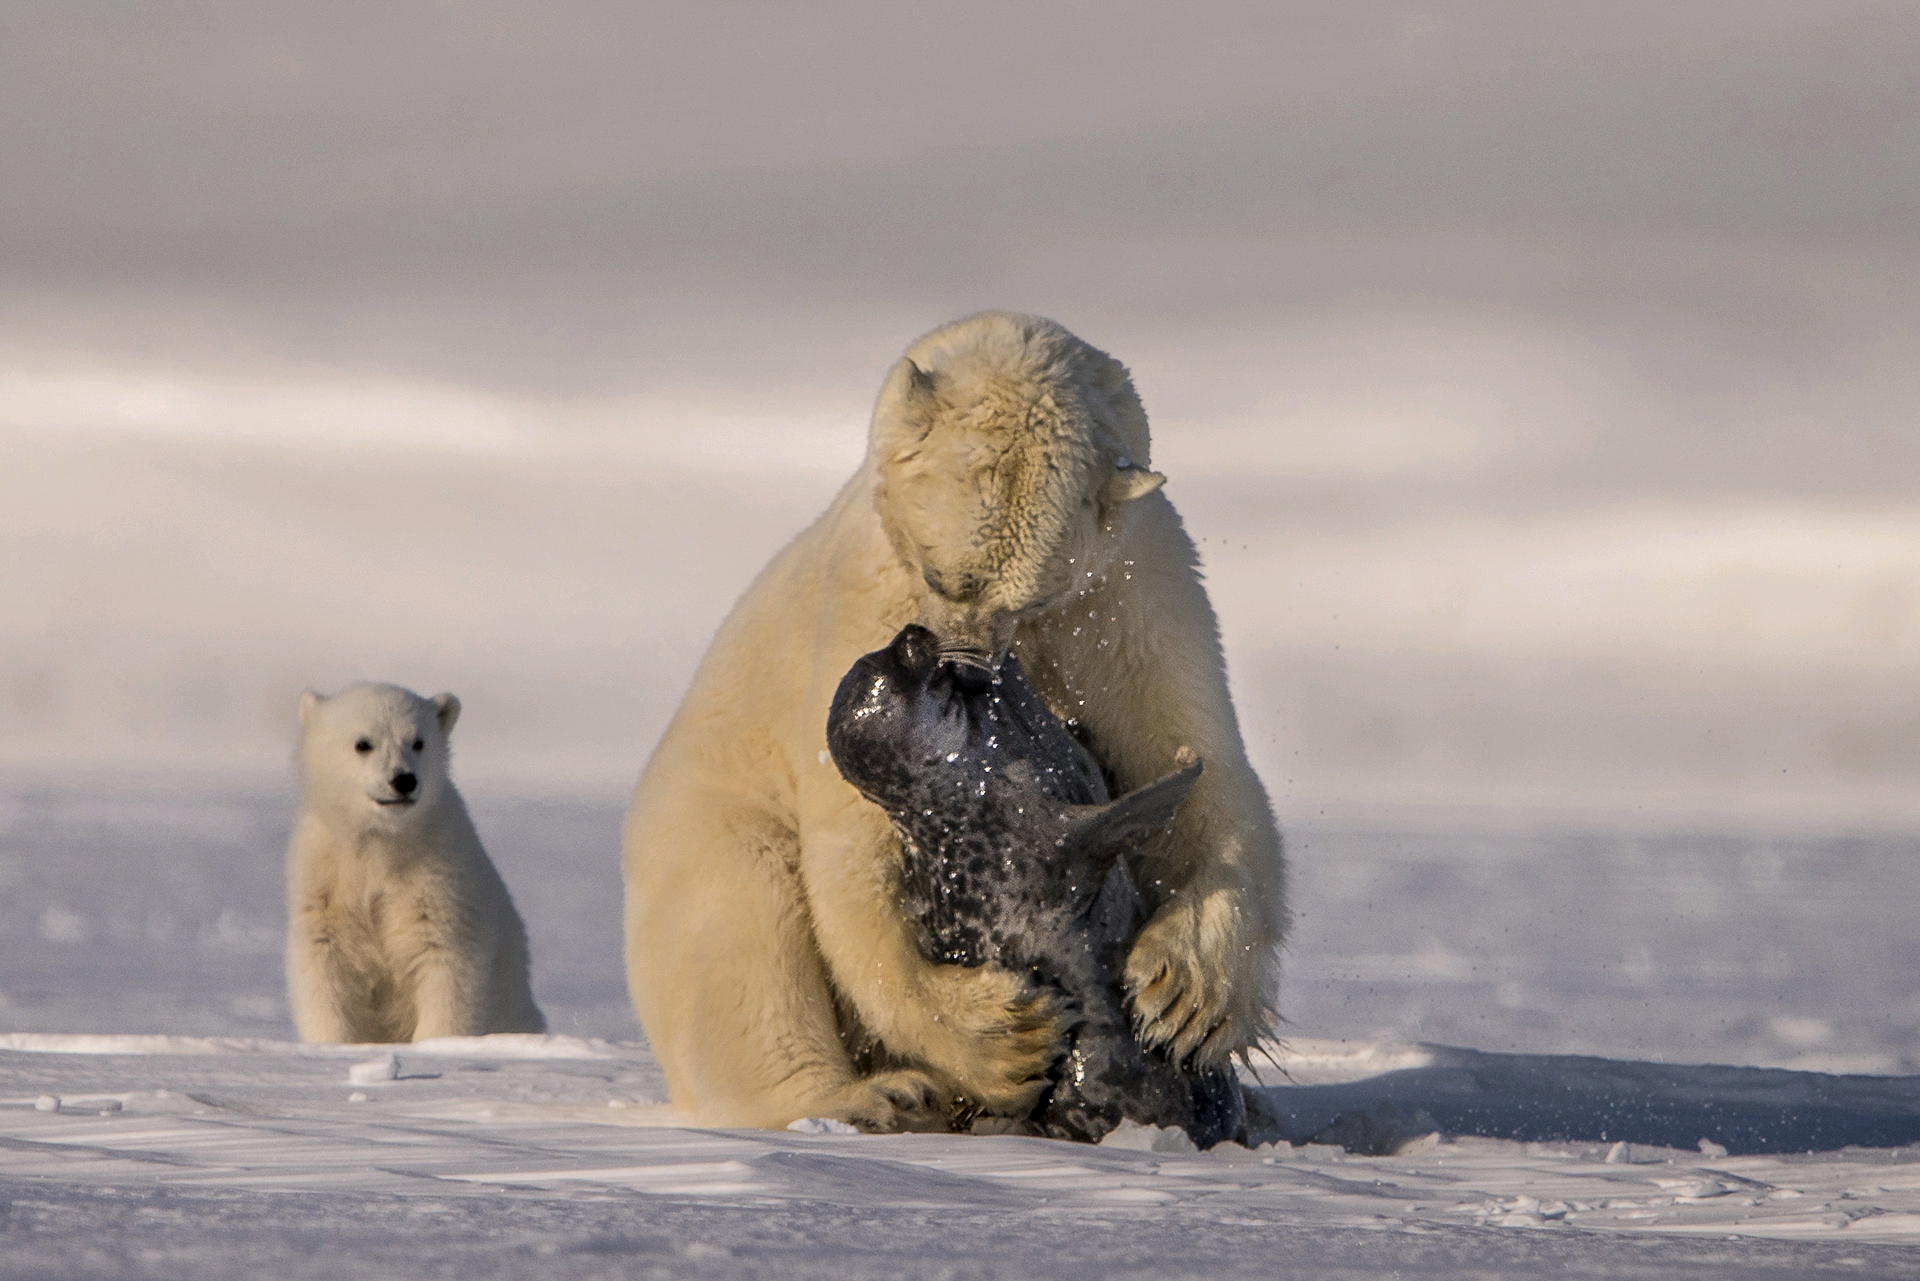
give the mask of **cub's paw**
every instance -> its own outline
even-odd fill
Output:
[[[912,1070],[897,1070],[880,1073],[858,1080],[846,1088],[846,1096],[837,1110],[850,1124],[868,1133],[928,1132],[947,1130],[955,1105],[952,1096],[925,1073]]]
[[[1236,999],[1228,966],[1201,954],[1196,946],[1198,932],[1189,914],[1178,909],[1160,914],[1141,931],[1129,953],[1125,975],[1139,1041],[1149,1048],[1164,1050],[1175,1062],[1189,1062],[1198,1069],[1223,1066],[1232,1054],[1255,1041],[1260,1034],[1258,1010],[1240,1008],[1245,1003]]]
[[[1012,972],[992,967],[941,966],[932,971],[933,1018],[949,1032],[934,1065],[951,1075],[971,1103],[982,1111],[1017,1116],[1031,1110],[1049,1084],[1048,1073],[1064,1053],[1066,1036],[1077,1023],[1078,1008],[1051,989],[1037,989]]]

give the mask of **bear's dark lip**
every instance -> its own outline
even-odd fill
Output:
[[[390,799],[374,798],[377,804],[384,806],[409,806],[415,803],[418,798],[412,797],[401,797]]]

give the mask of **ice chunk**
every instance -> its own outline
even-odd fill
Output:
[[[36,1099],[34,1104],[35,1110],[42,1112],[59,1112],[62,1102],[58,1096],[51,1094],[42,1094]]]
[[[390,1053],[383,1057],[359,1062],[351,1065],[348,1072],[348,1083],[357,1085],[376,1084],[397,1079],[400,1071],[400,1062],[397,1054]]]
[[[1652,1181],[1680,1201],[1696,1201],[1717,1198],[1735,1190],[1735,1185],[1722,1180],[1702,1175],[1694,1175],[1686,1177],[1671,1179],[1658,1177]]]
[[[1101,1145],[1115,1148],[1162,1153],[1190,1153],[1199,1151],[1191,1138],[1179,1127],[1159,1127],[1141,1124],[1128,1119],[1122,1119],[1118,1126],[1099,1141]]]
[[[1711,1159],[1725,1158],[1728,1154],[1728,1149],[1721,1145],[1703,1137],[1698,1142],[1698,1149],[1701,1154]]]
[[[1610,1147],[1604,1159],[1605,1164],[1653,1164],[1662,1163],[1667,1160],[1669,1155],[1666,1151],[1643,1144],[1638,1145],[1623,1141],[1616,1141]]]
[[[859,1130],[849,1123],[833,1118],[801,1118],[792,1122],[786,1127],[789,1131],[806,1134],[834,1134],[849,1135],[858,1134]]]

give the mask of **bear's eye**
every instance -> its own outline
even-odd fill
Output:
[[[373,749],[373,744],[367,739],[361,738],[354,744],[354,749],[357,753],[364,754],[370,753]]]
[[[416,738],[411,745],[413,751],[418,752],[424,749],[424,740],[420,738]]]

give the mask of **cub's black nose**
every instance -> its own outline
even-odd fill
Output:
[[[396,792],[402,796],[409,796],[417,788],[417,778],[412,772],[401,772],[391,776],[391,784]]]
[[[954,685],[959,692],[968,696],[974,696],[986,693],[993,687],[993,673],[987,668],[964,662],[952,662],[950,666]]]

